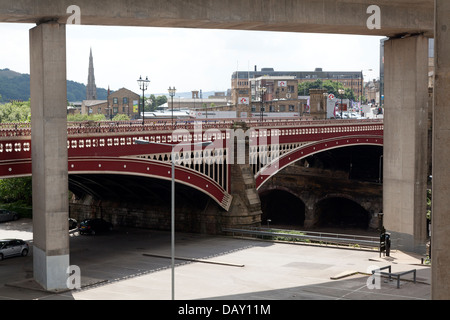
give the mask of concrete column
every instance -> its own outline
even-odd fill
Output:
[[[435,58],[434,106],[433,115],[433,156],[432,203],[432,238],[431,242],[432,274],[432,299],[450,299],[450,216],[449,212],[450,204],[450,168],[449,164],[450,154],[450,2],[446,0],[436,0],[435,50],[434,54]]]
[[[57,23],[43,23],[30,30],[31,95],[32,149],[32,167],[33,215],[33,266],[34,280],[47,290],[52,291],[67,289],[66,282],[68,275],[66,274],[69,263],[68,204],[68,169],[67,140],[67,110],[66,65],[66,39],[65,26]]]
[[[392,234],[393,247],[401,250],[425,253],[426,229],[426,193],[427,171],[427,148],[428,56],[428,39],[422,36],[411,36],[411,37],[391,39],[385,42],[385,98],[383,176],[383,201],[384,223],[386,230]]]

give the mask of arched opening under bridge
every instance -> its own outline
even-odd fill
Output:
[[[101,217],[112,222],[115,226],[136,227],[158,230],[170,230],[171,220],[171,181],[139,176],[112,174],[71,174],[69,178],[69,189],[73,194],[70,206],[70,216],[78,220],[94,217]],[[215,202],[201,191],[178,182],[175,187],[175,225],[177,230],[189,232],[205,232],[205,228],[210,228],[203,221],[207,220],[204,216],[207,208],[218,206]]]
[[[304,226],[305,216],[305,205],[301,199],[289,192],[282,190],[269,190],[260,194],[262,212],[262,225],[264,226],[271,225],[280,228],[295,228]]]
[[[357,203],[350,199],[339,197],[331,197],[319,201],[316,205],[315,212],[316,222],[314,226],[316,228],[328,228],[351,229],[368,230],[371,218],[370,213]]]

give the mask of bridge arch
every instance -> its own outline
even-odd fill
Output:
[[[274,175],[284,168],[302,159],[317,153],[338,148],[353,146],[372,145],[379,146],[383,146],[383,136],[347,136],[342,137],[327,139],[301,145],[294,149],[274,159],[268,164],[261,168],[255,175],[256,188],[258,189]]]
[[[371,226],[372,214],[367,210],[363,206],[358,200],[346,194],[334,193],[336,194],[330,194],[322,198],[318,199],[314,207],[314,221],[315,219],[314,227],[328,227],[351,228],[365,230]]]
[[[69,175],[74,174],[116,174],[147,177],[165,180],[172,180],[171,164],[148,159],[126,158],[100,157],[98,158],[73,158],[69,159]],[[231,203],[231,195],[225,190],[219,184],[209,177],[205,175],[185,167],[175,166],[175,182],[185,185],[198,190],[207,195],[224,209],[228,210]]]
[[[283,187],[276,187],[267,189],[260,193],[262,215],[261,220],[263,224],[267,223],[267,225],[273,224],[279,226],[300,227],[304,226],[306,214],[306,206],[304,201],[296,194],[287,188]],[[280,203],[284,203],[282,209],[280,209]]]

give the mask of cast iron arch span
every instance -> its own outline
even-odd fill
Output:
[[[148,159],[124,158],[102,157],[96,158],[73,158],[69,159],[69,175],[74,174],[122,174],[137,176],[141,176],[166,180],[172,180],[171,163],[166,163]],[[185,167],[175,166],[175,182],[191,187],[200,191],[207,195],[219,204],[219,206],[228,211],[231,203],[232,196],[225,191],[219,184],[207,176]]]
[[[306,144],[284,154],[278,158],[272,161],[261,169],[255,176],[256,188],[258,189],[274,175],[284,168],[302,159],[314,154],[333,149],[347,147],[351,146],[368,145],[383,146],[383,136],[348,136],[346,137],[342,137],[322,140]]]

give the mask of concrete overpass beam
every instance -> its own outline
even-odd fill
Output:
[[[56,291],[62,289],[67,289],[66,281],[68,277],[66,273],[69,265],[68,201],[67,109],[66,66],[66,37],[65,26],[57,23],[43,23],[30,30],[30,52],[32,135],[32,159],[33,219],[33,268],[34,280],[48,291]]]
[[[450,242],[450,216],[449,212],[450,204],[450,169],[449,165],[450,153],[450,51],[450,2],[446,0],[436,0],[435,53],[435,62],[434,103],[433,118],[433,157],[432,202],[432,238],[431,242],[432,274],[432,299],[450,299],[450,252],[449,248]]]
[[[428,84],[427,80],[428,72],[428,39],[423,36],[412,36],[410,37],[389,39],[385,44],[385,106],[384,129],[383,201],[384,221],[385,228],[392,233],[393,243],[398,249],[425,253],[426,227],[426,193],[427,171],[427,120]]]

